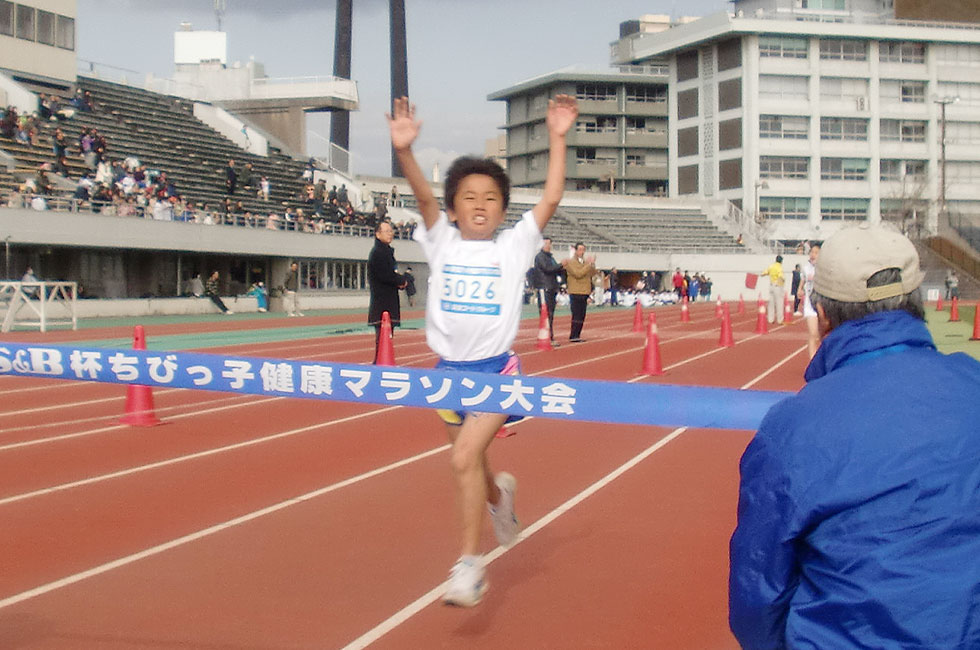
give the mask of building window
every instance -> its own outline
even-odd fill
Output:
[[[793,157],[761,156],[759,166],[759,177],[770,179],[807,179],[809,176],[809,159],[805,157]]]
[[[809,96],[808,85],[808,77],[803,76],[759,75],[759,96],[762,101],[777,100],[808,100]]]
[[[955,184],[960,183],[974,185],[980,181],[980,163],[974,162],[956,161],[947,163],[946,176],[948,184]]]
[[[788,139],[808,139],[809,119],[810,118],[803,116],[760,115],[760,137],[765,138]]]
[[[783,219],[806,220],[809,216],[810,199],[802,197],[759,197],[759,215],[764,218],[771,219]]]
[[[905,81],[901,83],[901,101],[904,103],[924,103],[925,97],[926,81]]]
[[[933,44],[932,48],[938,63],[943,64],[980,66],[980,45]]]
[[[697,155],[699,151],[699,127],[696,126],[688,128],[680,129],[677,132],[677,155],[680,157]]]
[[[901,181],[903,179],[916,182],[922,182],[926,180],[927,161],[922,160],[906,160],[882,159],[880,162],[880,179],[883,181]]]
[[[697,49],[677,54],[676,61],[676,67],[677,81],[680,82],[697,78],[698,74],[699,57]]]
[[[742,161],[741,158],[719,161],[719,190],[742,188]]]
[[[925,43],[903,42],[879,42],[879,58],[881,62],[896,63],[918,63],[920,64],[925,62]]]
[[[803,9],[818,9],[842,11],[845,10],[845,0],[801,0]]]
[[[869,159],[837,158],[821,158],[821,180],[852,180],[863,181],[867,179],[867,175],[869,163]]]
[[[734,38],[727,41],[719,43],[717,49],[717,66],[719,72],[737,68],[741,66],[741,40],[738,38]]]
[[[947,121],[947,144],[980,144],[980,123],[976,122],[955,122]]]
[[[939,82],[937,94],[940,97],[958,97],[962,105],[980,106],[980,84],[963,82]]]
[[[610,101],[616,99],[616,89],[615,85],[595,83],[585,83],[576,85],[576,99],[584,101]]]
[[[699,190],[699,167],[696,163],[695,165],[685,166],[678,167],[678,193],[682,195],[687,194],[696,194]]]
[[[27,40],[35,41],[35,30],[36,12],[35,8],[22,5],[16,5],[16,37]]]
[[[666,86],[654,86],[626,85],[626,95],[627,101],[646,103],[666,103],[667,99],[667,90]]]
[[[641,117],[626,117],[626,130],[627,134],[642,134],[665,133],[666,129],[663,121],[657,119]]]
[[[578,147],[576,150],[576,161],[580,164],[590,164],[596,161],[596,148],[588,148]]]
[[[587,133],[615,133],[617,130],[617,119],[614,117],[600,117],[588,116],[580,119],[576,122],[576,131]]]
[[[677,115],[678,119],[684,119],[697,116],[699,113],[699,104],[698,106],[699,97],[697,88],[693,88],[688,90],[677,92]]]
[[[820,58],[827,60],[836,60],[863,61],[867,60],[867,45],[865,41],[845,39],[836,39],[832,40],[826,39],[820,41]]]
[[[742,87],[741,78],[736,78],[723,81],[718,84],[718,110],[723,111],[737,108],[742,106]]]
[[[880,125],[882,141],[915,142],[925,142],[926,137],[927,121],[918,120],[882,119]]]
[[[765,36],[761,36],[759,43],[759,53],[761,57],[789,58],[802,59],[808,58],[809,45],[807,39],[795,37]]]
[[[850,198],[825,198],[821,200],[821,217],[825,220],[862,221],[867,220],[870,201],[868,199]]]
[[[55,45],[55,14],[41,10],[37,10],[37,42],[43,44],[52,46]]]
[[[849,101],[866,98],[868,93],[868,79],[863,79],[832,77],[825,77],[820,79],[820,97],[821,101]],[[866,106],[855,104],[855,107],[859,110],[865,110]]]
[[[56,23],[56,46],[60,48],[71,50],[75,50],[75,20],[69,17],[58,15]]]
[[[719,150],[728,150],[737,149],[742,147],[742,121],[739,117],[734,119],[722,121],[718,123],[719,134],[718,141]]]
[[[867,135],[868,129],[868,120],[859,118],[822,117],[821,120],[821,140],[841,140],[864,141],[868,139]]]
[[[14,36],[14,3],[7,0],[0,0],[0,35]]]

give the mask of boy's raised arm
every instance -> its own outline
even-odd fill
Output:
[[[543,230],[553,215],[561,199],[564,190],[566,171],[566,134],[574,124],[578,114],[576,98],[566,95],[558,95],[550,100],[546,119],[549,135],[549,159],[545,185],[541,200],[532,210],[539,230]]]
[[[395,99],[392,114],[386,114],[390,129],[392,145],[394,149],[403,174],[411,187],[427,229],[434,226],[439,216],[439,204],[432,191],[410,148],[420,132],[421,122],[415,120],[415,106],[410,104],[407,96]]]

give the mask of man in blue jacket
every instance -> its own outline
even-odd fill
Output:
[[[814,280],[813,298],[822,334],[821,346],[805,372],[807,386],[771,409],[742,457],[738,524],[731,541],[730,626],[744,648],[980,648],[980,363],[965,354],[939,354],[925,325],[919,286],[923,277],[915,249],[905,237],[883,228],[864,225],[840,231],[826,241]]]

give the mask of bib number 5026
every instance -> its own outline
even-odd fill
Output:
[[[443,298],[467,299],[479,301],[489,300],[493,300],[495,296],[494,281],[490,280],[451,278],[444,278],[443,293]]]

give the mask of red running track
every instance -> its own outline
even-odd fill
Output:
[[[118,426],[125,390],[118,386],[2,377],[0,383],[0,648],[340,648],[501,647],[568,648],[610,647],[737,648],[727,626],[727,547],[737,502],[737,461],[752,433],[530,420],[516,426],[517,435],[491,445],[493,467],[511,471],[519,478],[518,511],[525,525],[525,538],[506,553],[496,548],[489,530],[484,537],[491,589],[483,603],[472,611],[442,607],[438,591],[457,552],[451,479],[443,428],[435,415],[425,410],[163,390],[154,392],[158,415],[168,423],[148,430]],[[664,377],[641,376],[644,335],[631,333],[632,310],[591,310],[586,325],[587,342],[542,353],[534,349],[537,322],[524,322],[516,346],[527,373],[621,381],[797,390],[805,367],[805,329],[801,321],[755,336],[755,313],[734,317],[735,348],[718,348],[719,328],[712,304],[694,305],[691,323],[680,323],[677,308],[657,308]],[[228,347],[228,353],[361,362],[373,351],[373,335],[352,336]],[[397,332],[396,359],[407,366],[434,363],[420,331]],[[556,331],[567,332],[568,316],[556,320]]]

